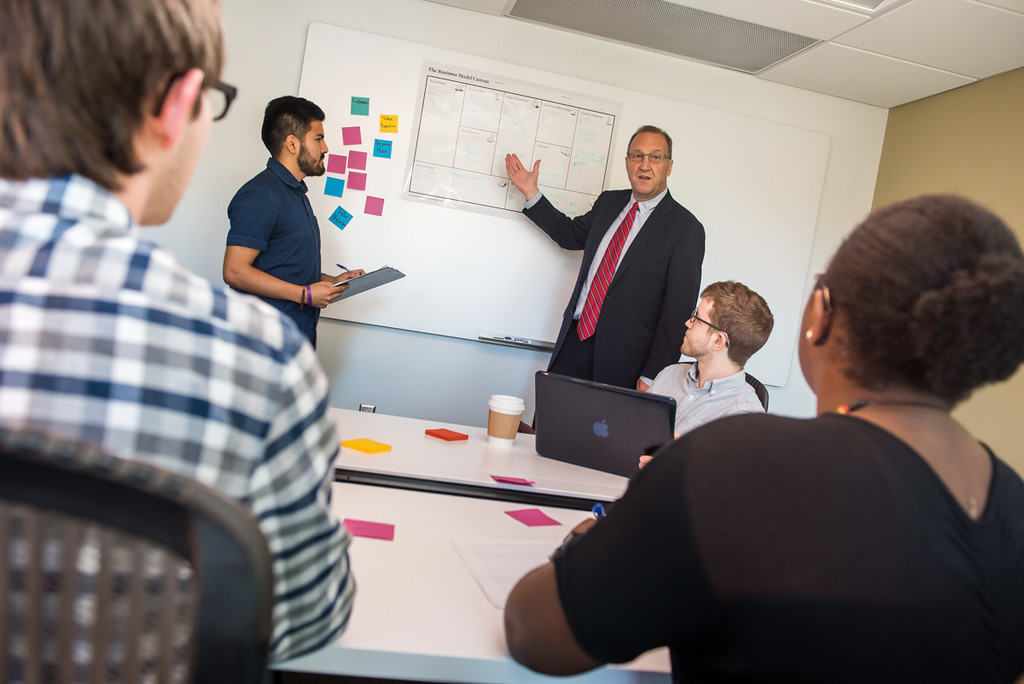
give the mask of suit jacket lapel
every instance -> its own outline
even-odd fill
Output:
[[[646,221],[621,260],[609,285],[609,289],[613,287],[623,273],[642,257],[643,252],[654,244],[669,224],[670,215],[674,207],[670,192],[660,201],[651,215]]]

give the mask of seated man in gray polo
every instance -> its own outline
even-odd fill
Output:
[[[687,330],[681,349],[683,355],[693,358],[695,362],[674,364],[665,368],[657,375],[648,391],[674,397],[677,403],[675,430],[677,437],[717,418],[748,412],[765,412],[753,388],[746,381],[743,367],[747,360],[766,343],[774,324],[772,313],[762,297],[744,285],[734,281],[720,281],[707,286],[701,294],[701,300],[686,324]],[[640,464],[646,463],[651,457],[643,456]]]

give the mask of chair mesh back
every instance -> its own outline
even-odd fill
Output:
[[[5,644],[0,654],[0,681],[31,684],[49,682],[190,682],[194,630],[198,598],[198,582],[189,561],[157,543],[90,521],[31,506],[0,501],[0,633]]]

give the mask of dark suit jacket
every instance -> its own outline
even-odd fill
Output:
[[[594,336],[594,380],[632,389],[641,375],[653,379],[662,368],[678,360],[686,322],[697,303],[705,245],[704,227],[690,212],[674,200],[669,192],[658,204],[619,263],[603,304]],[[607,231],[618,227],[611,225],[630,199],[631,190],[602,192],[589,213],[571,219],[560,212],[545,197],[524,213],[564,249],[584,250],[580,272],[565,312],[552,357],[556,359],[568,332],[581,290],[601,239]]]

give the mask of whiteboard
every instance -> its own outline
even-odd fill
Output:
[[[768,343],[748,364],[746,369],[767,385],[783,386],[788,382],[829,149],[829,138],[824,134],[617,87],[321,23],[309,25],[298,95],[316,102],[326,111],[325,132],[331,154],[356,159],[363,168],[307,179],[310,200],[320,223],[324,269],[329,273],[334,263],[371,270],[387,264],[406,273],[406,278],[329,306],[322,315],[338,319],[469,339],[484,331],[520,338],[554,341],[579,268],[581,252],[563,251],[522,215],[498,210],[474,211],[410,197],[405,192],[416,130],[415,121],[425,64],[437,62],[621,104],[613,135],[606,188],[628,188],[623,159],[630,134],[642,124],[659,125],[673,137],[674,168],[668,184],[673,196],[703,222],[707,238],[702,284],[733,278],[764,295],[775,316],[775,328]],[[665,91],[685,98],[685,83],[666,83]],[[375,157],[378,147],[390,155]]]
[[[474,209],[485,207],[520,214],[525,198],[508,179],[504,159],[509,152],[519,155],[521,159],[541,159],[538,186],[556,208],[572,216],[588,211],[604,188],[618,104],[551,89],[469,69],[429,62],[424,68],[417,115],[413,120],[416,130],[406,188],[407,196],[441,202],[455,208]]]

